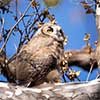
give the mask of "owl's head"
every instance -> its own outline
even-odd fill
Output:
[[[58,25],[54,23],[50,22],[48,23],[46,23],[43,25],[42,26],[36,33],[35,36],[41,34],[46,35],[53,38],[59,42],[63,42],[63,43],[67,40],[65,34],[64,36],[64,32],[63,32],[61,27]]]

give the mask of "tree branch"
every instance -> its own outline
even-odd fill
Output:
[[[47,84],[45,83],[39,86],[31,88],[27,88],[19,86],[15,86],[11,84],[6,83],[2,83],[1,81],[0,86],[0,99],[3,100],[9,100],[7,99],[16,100],[41,100],[39,99],[44,100],[100,100],[100,79],[96,79],[98,80],[89,81],[91,82],[76,83],[64,84],[66,83]]]
[[[14,29],[23,18],[26,13],[31,6],[31,2],[27,7],[23,14],[13,27],[12,27],[7,35],[6,39],[0,50],[0,54],[1,53],[4,47],[5,47],[8,40],[11,34]]]
[[[78,51],[79,50],[75,51],[77,50],[74,50],[70,51],[66,51],[65,53],[65,57],[68,62],[68,66],[70,67],[71,66],[78,66],[87,71],[89,71],[91,66],[92,61],[94,63],[93,68],[93,69],[97,68],[97,62],[95,58],[95,52],[93,51],[90,53],[86,52],[82,50]]]

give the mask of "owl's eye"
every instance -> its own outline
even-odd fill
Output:
[[[47,32],[53,32],[53,28],[52,27],[48,27]]]

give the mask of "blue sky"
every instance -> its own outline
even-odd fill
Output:
[[[85,33],[89,33],[91,34],[91,38],[90,42],[92,47],[96,47],[94,46],[94,42],[97,38],[97,32],[95,22],[95,18],[93,14],[87,15],[86,16],[84,8],[76,1],[78,0],[73,0],[62,0],[62,1],[58,6],[49,8],[49,11],[53,14],[54,14],[58,24],[62,27],[65,33],[68,37],[68,43],[65,47],[65,50],[72,50],[81,49],[85,44],[83,40],[84,36]],[[18,34],[16,39],[15,37],[14,37],[9,40],[7,48],[8,52],[7,51],[8,56],[11,56],[15,51],[16,50],[15,47],[14,42],[17,46],[18,42]],[[10,15],[8,14],[4,15],[0,15],[3,16],[7,19],[5,20],[6,22],[6,26],[9,27],[13,26],[15,22],[14,22],[10,19]],[[21,1],[19,0],[19,5],[21,12],[23,12],[27,6],[28,3],[27,0],[21,0]],[[84,81],[85,81],[87,76],[87,72],[83,71],[83,70],[76,67],[75,66],[75,70],[81,70],[81,73],[80,78]],[[95,78],[97,74],[97,70],[93,71],[92,76],[91,74],[90,80]],[[38,0],[40,3],[43,9],[44,7],[45,9],[45,6],[43,2],[41,1],[43,0]],[[12,2],[13,6],[12,7],[14,11],[14,6],[15,6]],[[1,76],[0,78],[3,79]],[[25,1],[27,2],[24,2]]]

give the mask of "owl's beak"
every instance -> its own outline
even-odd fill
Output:
[[[66,45],[68,41],[68,39],[65,35],[64,37],[64,41],[63,44]]]

